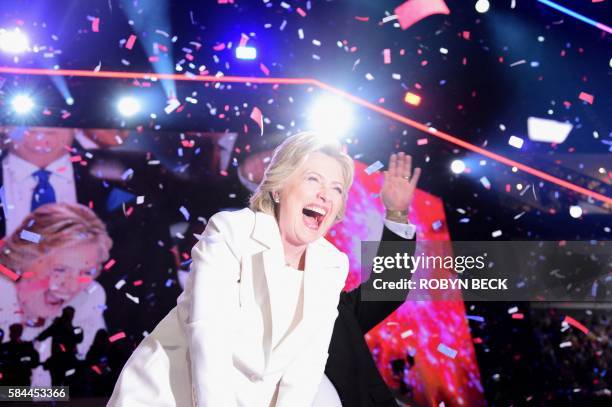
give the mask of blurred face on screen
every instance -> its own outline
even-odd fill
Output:
[[[50,253],[39,258],[32,262],[16,285],[19,301],[26,320],[36,320],[40,318],[51,318],[59,315],[61,311],[74,297],[85,289],[98,275],[101,268],[100,247],[94,243],[81,243],[76,245],[53,249]]]
[[[74,138],[74,129],[66,128],[38,127],[14,127],[6,129],[11,142],[9,145],[10,151],[21,158],[38,166],[43,168],[63,155],[67,153],[67,148],[72,145]]]
[[[309,155],[305,162],[295,170],[291,177],[287,180],[279,194],[280,198],[280,204],[278,216],[279,227],[283,240],[293,246],[302,246],[312,242],[325,235],[334,222],[343,202],[343,191],[344,187],[342,167],[335,159],[323,153],[316,152]]]

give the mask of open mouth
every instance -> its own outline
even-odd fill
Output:
[[[48,305],[56,307],[63,305],[66,301],[66,299],[54,293],[49,290],[46,290],[44,296],[45,301]]]
[[[303,208],[302,212],[304,216],[304,222],[306,226],[310,229],[314,230],[318,230],[320,226],[325,218],[326,214],[326,210],[322,208],[313,206],[308,206]]]

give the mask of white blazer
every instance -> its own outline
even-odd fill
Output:
[[[282,301],[283,287],[276,276],[284,270],[284,252],[278,226],[274,216],[244,209],[236,212],[219,212],[210,219],[202,238],[192,250],[192,270],[177,305],[141,343],[125,365],[109,401],[108,406],[147,406],[266,407],[310,407],[322,378],[333,327],[337,314],[337,304],[348,273],[348,257],[323,238],[308,245],[305,259],[303,311],[301,322],[287,334],[275,331],[275,322],[286,310]]]

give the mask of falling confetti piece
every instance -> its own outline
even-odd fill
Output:
[[[189,222],[190,215],[188,210],[183,206],[182,205],[179,209],[179,210],[187,222],[188,220]]]
[[[528,133],[529,140],[535,141],[560,144],[564,142],[573,128],[572,123],[565,123],[553,120],[534,117],[529,117],[527,121]]]
[[[509,138],[508,143],[509,145],[518,149],[521,149],[523,145],[524,141],[522,138],[513,135]]]
[[[457,353],[457,351],[451,348],[444,344],[440,343],[437,348],[438,351],[443,354],[453,359],[456,357]]]
[[[391,64],[391,53],[390,49],[387,48],[383,50],[383,58],[384,64]]]
[[[563,321],[576,328],[583,332],[584,334],[588,334],[589,333],[589,329],[587,328],[582,324],[581,323],[570,316],[565,316],[565,317]]]
[[[268,68],[262,63],[260,63],[260,68],[263,73],[267,76],[271,75],[270,74],[270,72]]]
[[[123,280],[119,280],[115,285],[115,289],[119,290],[120,289],[126,284],[126,281],[122,279]]]
[[[450,14],[450,11],[443,0],[408,0],[394,10],[395,16],[396,14],[402,30],[405,30],[422,19],[434,14]]]
[[[118,341],[118,340],[126,338],[126,334],[123,332],[119,332],[109,337],[109,342],[113,343],[114,342]]]
[[[496,238],[502,235],[502,231],[501,230],[497,230],[493,232],[492,233],[492,237]]]
[[[588,93],[584,92],[580,92],[579,97],[579,99],[587,103],[592,105],[594,102],[594,96]]]
[[[132,301],[137,304],[139,304],[139,298],[135,296],[128,294],[130,293],[125,293],[126,297]]]
[[[490,182],[486,176],[484,176],[480,178],[480,183],[487,189],[491,189],[491,185]]]
[[[116,263],[117,262],[113,259],[111,259],[104,265],[103,269],[106,271],[113,267]]]
[[[367,167],[364,171],[366,172],[366,174],[370,175],[376,172],[385,166],[379,161],[376,161],[376,162]]]
[[[92,32],[99,32],[99,28],[100,20],[99,18],[94,18],[92,21]]]
[[[20,234],[20,238],[27,241],[37,244],[39,243],[41,239],[41,235],[27,230],[23,229]]]
[[[136,41],[137,38],[138,37],[132,34],[128,39],[126,43],[125,48],[129,49],[130,50],[132,49]]]
[[[250,118],[259,126],[260,130],[260,135],[263,135],[264,130],[263,115],[261,111],[258,107],[253,107],[253,109],[250,115]]]
[[[1,264],[0,265],[0,272],[9,278],[14,281],[16,281],[19,279],[19,275],[14,272],[5,266]]]
[[[408,337],[413,335],[413,331],[409,329],[401,333],[401,338],[404,339]]]

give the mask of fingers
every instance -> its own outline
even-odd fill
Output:
[[[389,166],[388,175],[391,176],[396,176],[397,174],[397,155],[395,154],[391,154],[389,160]]]
[[[421,174],[421,168],[418,168],[418,167],[414,169],[414,172],[410,180],[410,186],[415,189]]]

